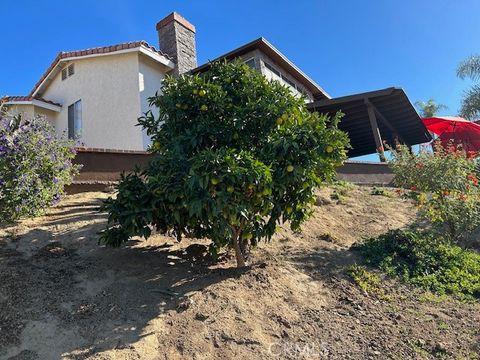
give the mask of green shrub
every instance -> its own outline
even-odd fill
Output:
[[[395,174],[395,182],[397,186],[410,190],[417,203],[420,217],[429,221],[433,225],[432,229],[442,234],[446,231],[451,240],[457,240],[468,235],[480,226],[480,188],[479,181],[476,175],[477,171],[475,159],[460,149],[453,147],[446,149],[438,145],[433,152],[422,152],[418,154],[412,154],[406,146],[400,146],[392,152],[393,157],[389,164]]]
[[[0,113],[0,222],[9,222],[23,217],[38,215],[43,209],[58,202],[63,194],[65,185],[70,184],[74,176],[78,173],[79,167],[71,164],[75,154],[72,142],[57,137],[52,126],[44,118],[28,119],[23,120],[19,117],[14,118],[5,116]]]
[[[435,237],[425,232],[394,230],[375,238],[370,238],[353,247],[360,251],[366,265],[377,267],[392,276],[399,276],[403,281],[417,285],[440,294],[448,294],[465,299],[480,298],[480,254],[463,249],[442,238]]]
[[[293,96],[288,89],[277,82],[271,82],[247,66],[236,63],[222,64],[217,62],[203,75],[185,75],[181,77],[165,79],[161,94],[150,99],[151,103],[159,108],[159,118],[149,112],[139,121],[153,141],[151,152],[156,155],[144,171],[126,176],[121,181],[117,198],[107,200],[103,208],[109,212],[109,226],[100,238],[104,244],[118,246],[133,236],[149,237],[151,225],[163,233],[171,232],[179,239],[185,235],[212,239],[210,250],[214,257],[221,247],[230,246],[234,248],[238,266],[243,266],[247,247],[263,239],[269,240],[275,232],[278,223],[289,220],[294,230],[311,214],[310,204],[315,200],[314,189],[323,182],[333,180],[336,168],[346,157],[345,147],[348,141],[346,135],[337,128],[338,116],[332,119],[307,111],[304,99]]]

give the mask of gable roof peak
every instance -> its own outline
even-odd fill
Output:
[[[63,51],[59,52],[53,61],[30,92],[29,96],[35,96],[44,83],[53,71],[56,69],[60,62],[66,61],[69,59],[74,59],[84,57],[100,56],[122,51],[132,51],[138,48],[142,48],[154,55],[166,66],[173,68],[173,63],[171,57],[152,46],[142,39],[137,41],[132,41],[108,46],[88,48],[87,49],[71,51]]]

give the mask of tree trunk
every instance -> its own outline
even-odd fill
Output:
[[[246,260],[244,261],[248,261],[249,255],[249,247],[248,242],[242,239],[244,241],[239,241],[240,249],[244,259]]]
[[[239,239],[241,233],[240,230],[235,230],[232,239],[236,257],[237,264],[237,268],[245,267],[245,261],[242,252],[240,248]]]

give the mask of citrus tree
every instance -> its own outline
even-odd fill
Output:
[[[150,99],[151,105],[158,107],[160,116],[155,116],[149,111],[138,123],[145,128],[153,143],[150,150],[155,156],[146,169],[125,175],[119,183],[117,197],[106,200],[103,207],[109,214],[109,223],[99,240],[106,245],[119,246],[133,236],[149,237],[153,228],[162,233],[171,233],[180,240],[184,235],[211,239],[210,252],[214,257],[222,247],[228,246],[234,249],[238,266],[244,266],[247,249],[262,239],[270,240],[279,223],[289,221],[293,229],[297,230],[310,213],[310,206],[314,198],[314,188],[334,177],[336,168],[346,157],[347,136],[337,128],[339,115],[331,119],[308,111],[303,98],[293,96],[289,90],[277,82],[270,82],[257,72],[239,63],[214,63],[206,73],[165,79],[161,94]]]

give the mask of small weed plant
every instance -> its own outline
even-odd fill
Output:
[[[347,273],[358,286],[364,291],[368,293],[376,291],[381,281],[380,277],[376,274],[370,271],[363,265],[354,264],[347,269]]]
[[[392,192],[384,188],[375,186],[371,188],[370,195],[379,196],[391,197],[393,196]]]

